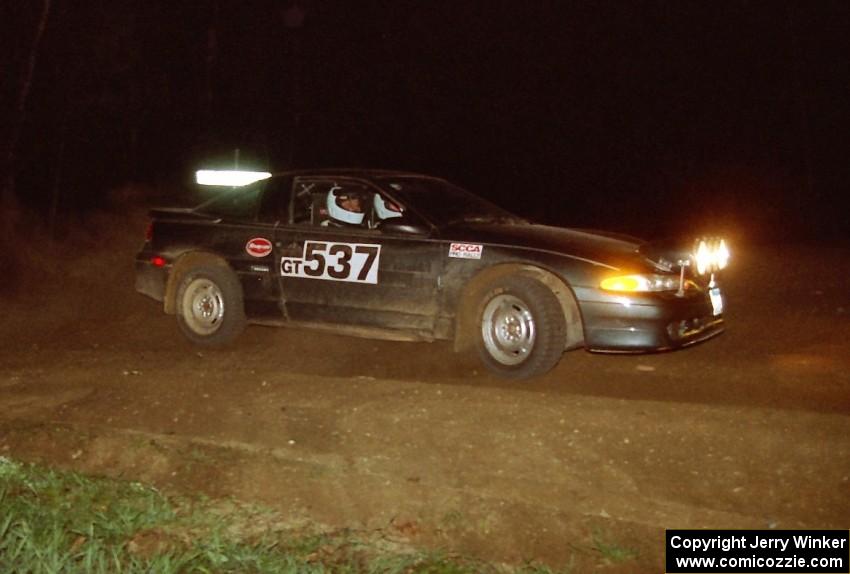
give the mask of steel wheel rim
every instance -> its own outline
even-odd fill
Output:
[[[495,297],[489,301],[484,310],[482,317],[482,333],[484,345],[488,353],[497,361],[505,365],[517,365],[526,360],[533,350],[536,337],[536,329],[533,315],[525,302],[513,295],[503,294]]]
[[[188,285],[183,297],[183,317],[188,327],[193,331],[202,335],[208,335],[217,331],[221,326],[225,311],[224,298],[221,290],[214,282],[204,278],[196,278]]]

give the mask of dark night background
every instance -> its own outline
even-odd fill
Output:
[[[109,190],[131,181],[174,190],[189,183],[194,168],[229,164],[237,147],[242,165],[278,170],[290,167],[354,166],[408,169],[444,176],[521,214],[549,223],[605,228],[653,236],[689,230],[719,230],[752,238],[841,239],[845,230],[843,204],[849,175],[846,136],[850,111],[850,3],[843,1],[610,2],[272,1],[52,0],[37,58],[12,166],[3,162],[4,182],[13,172],[17,201],[47,219],[53,201],[60,222],[105,203]],[[11,1],[1,7],[0,60],[3,70],[0,146],[6,154],[19,116],[16,107],[45,0]]]

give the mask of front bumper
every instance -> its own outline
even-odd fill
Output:
[[[652,294],[622,297],[593,290],[584,294],[587,298],[579,300],[584,326],[585,347],[589,350],[603,352],[646,352],[676,349],[703,341],[722,333],[725,327],[722,314],[715,315],[709,293],[698,293],[681,298],[671,294]]]

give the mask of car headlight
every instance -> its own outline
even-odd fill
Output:
[[[676,291],[679,287],[679,277],[675,275],[647,274],[632,274],[628,275],[609,277],[603,280],[600,284],[601,288],[608,291],[621,292],[649,292]]]
[[[701,239],[696,242],[694,252],[692,256],[698,275],[703,275],[707,273],[712,273],[724,269],[728,264],[730,257],[730,251],[724,239]]]

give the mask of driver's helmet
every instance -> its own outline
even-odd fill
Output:
[[[364,218],[363,199],[361,194],[357,192],[348,191],[335,184],[329,191],[327,195],[327,207],[329,216],[335,221],[351,225],[362,225]]]
[[[373,203],[375,212],[379,219],[383,220],[402,216],[401,208],[395,203],[383,197],[376,193],[373,197]]]

